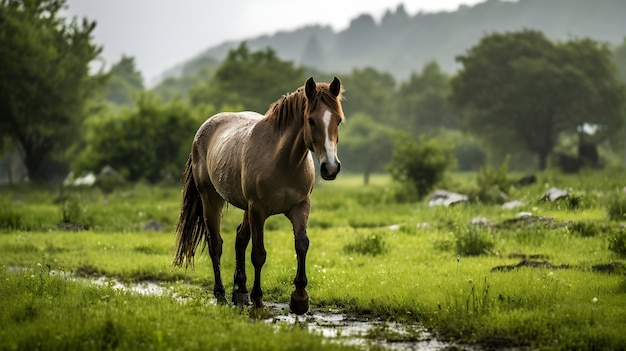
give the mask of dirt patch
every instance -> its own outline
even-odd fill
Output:
[[[510,265],[497,266],[492,268],[490,272],[505,271],[509,271],[525,267],[536,268],[561,269],[567,269],[571,268],[568,264],[559,265],[555,265],[546,260],[542,261],[522,259],[519,263]]]
[[[570,221],[559,222],[555,219],[542,216],[528,215],[530,216],[521,216],[505,220],[498,224],[491,226],[495,229],[502,229],[533,228],[539,228],[554,229],[571,226],[574,222]]]
[[[606,273],[613,274],[626,274],[626,266],[625,268],[623,262],[617,261],[615,261],[608,264],[603,264],[593,265],[592,268],[593,271]]]

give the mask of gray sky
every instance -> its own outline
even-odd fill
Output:
[[[118,61],[122,55],[133,56],[148,86],[164,71],[212,46],[217,45],[227,40],[237,40],[255,37],[264,34],[272,34],[282,30],[290,30],[311,24],[330,25],[336,32],[347,28],[351,20],[364,13],[370,14],[378,21],[387,9],[394,9],[402,2],[410,16],[422,11],[427,12],[450,11],[456,10],[460,4],[472,5],[486,0],[318,0],[308,1],[286,0],[82,0],[68,0],[68,15],[97,21],[94,42],[103,47],[102,57],[107,66]]]

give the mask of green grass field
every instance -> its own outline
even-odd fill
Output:
[[[308,229],[311,244],[306,262],[312,311],[336,310],[355,315],[368,315],[385,320],[422,324],[442,340],[486,348],[514,347],[536,349],[623,349],[626,344],[626,271],[621,263],[625,254],[626,177],[624,171],[614,170],[571,176],[543,173],[535,185],[511,190],[511,197],[526,202],[520,209],[505,210],[496,205],[472,203],[448,208],[427,206],[426,200],[397,203],[401,190],[384,175],[373,177],[369,186],[363,186],[361,177],[342,174],[336,181],[319,183],[314,191]],[[211,304],[212,272],[207,254],[197,256],[195,269],[172,268],[175,223],[179,212],[180,190],[178,186],[152,187],[140,184],[106,196],[93,189],[66,189],[22,186],[0,188],[0,291],[0,349],[214,349],[303,350],[351,348],[326,341],[295,326],[279,326],[256,322],[258,311]],[[287,218],[277,215],[266,222],[267,261],[262,274],[266,302],[288,303],[296,268],[293,235]],[[123,282],[154,281],[172,289],[164,296],[145,296],[74,281],[76,276],[113,278]],[[224,212],[222,226],[224,249],[222,268],[227,290],[231,289],[234,266],[234,232],[243,212],[231,206]],[[538,198],[552,185],[570,190],[571,198],[555,203],[538,202]],[[445,183],[455,190],[470,189],[475,183],[475,174],[453,174]],[[511,221],[521,210],[533,213],[533,221]],[[488,218],[490,226],[468,224],[475,216]],[[57,226],[64,220],[87,227],[85,231],[76,226]]]

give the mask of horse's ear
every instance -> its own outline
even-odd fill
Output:
[[[335,76],[333,80],[330,85],[330,91],[334,96],[338,96],[340,94],[341,88],[341,83],[339,79]]]
[[[305,91],[306,95],[309,100],[313,99],[315,95],[317,87],[313,77],[309,77],[311,78],[308,78],[305,84]]]

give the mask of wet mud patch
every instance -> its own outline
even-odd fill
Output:
[[[493,267],[490,272],[505,271],[509,271],[525,267],[536,268],[559,269],[567,269],[571,268],[570,265],[565,264],[559,265],[555,265],[550,262],[546,260],[542,261],[525,259],[522,259],[519,263],[510,265],[505,265]]]
[[[290,313],[288,305],[279,303],[266,303],[266,307],[269,316],[260,316],[262,321],[269,324],[286,325],[291,325],[322,336],[333,342],[362,347],[367,350],[374,346],[389,350],[438,350],[454,348],[459,350],[464,348],[447,343],[438,340],[421,325],[416,323],[401,323],[393,321],[388,321],[372,316],[347,314],[338,310],[320,311],[312,310],[301,316]]]
[[[607,264],[597,264],[590,266],[573,266],[566,264],[556,265],[547,260],[538,260],[546,257],[543,255],[527,255],[519,253],[514,253],[508,256],[511,258],[522,258],[519,263],[515,264],[496,266],[491,269],[491,272],[506,272],[526,267],[544,269],[569,269],[590,270],[594,272],[626,275],[626,266],[620,261],[614,261]]]

